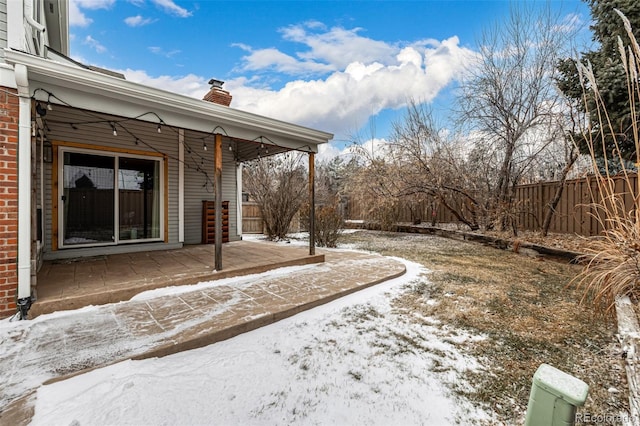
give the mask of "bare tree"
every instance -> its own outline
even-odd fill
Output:
[[[420,195],[428,197],[453,214],[458,220],[474,230],[479,229],[478,216],[482,203],[481,194],[475,184],[477,180],[471,177],[466,169],[464,147],[459,141],[448,136],[449,132],[442,129],[436,124],[432,110],[423,104],[420,105],[413,101],[409,103],[404,120],[394,123],[391,139],[391,150],[395,163],[394,170],[398,172],[396,178],[401,188],[401,194],[406,197]]]
[[[315,211],[315,244],[322,247],[336,247],[344,226],[345,214],[345,185],[351,175],[357,168],[357,164],[353,158],[347,161],[339,157],[335,157],[331,160],[318,162],[315,168],[315,197],[317,205]],[[308,206],[304,206],[303,211],[308,212]],[[308,213],[302,216],[308,217]]]
[[[397,214],[399,205],[420,206],[422,201],[429,203],[432,207],[439,206],[451,212],[460,222],[464,223],[474,230],[479,228],[479,214],[483,208],[482,192],[479,190],[478,179],[468,173],[464,146],[461,141],[447,137],[448,133],[437,126],[431,109],[424,105],[411,101],[403,118],[393,124],[393,131],[387,146],[379,152],[372,153],[365,149],[358,150],[363,166],[351,182],[360,196],[360,202],[369,204],[369,213],[385,227],[392,225],[397,219]],[[416,211],[413,220],[422,221],[421,212]]]
[[[558,135],[558,105],[560,96],[555,86],[554,77],[559,56],[567,36],[560,28],[559,22],[547,9],[537,13],[533,7],[521,6],[512,8],[509,19],[505,24],[484,33],[477,61],[470,66],[468,76],[461,86],[460,111],[465,123],[482,135],[486,149],[496,162],[496,174],[490,183],[492,196],[489,207],[492,211],[496,222],[503,229],[511,228],[516,232],[514,217],[514,189],[527,171],[534,164],[534,160]]]
[[[297,153],[287,153],[259,159],[247,163],[243,170],[244,174],[243,179],[246,191],[255,199],[261,210],[267,233],[268,238],[272,240],[285,239],[292,219],[306,200],[307,190],[307,174],[302,160],[304,155]]]

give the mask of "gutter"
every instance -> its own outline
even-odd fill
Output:
[[[18,299],[19,319],[26,319],[32,301],[31,296],[31,99],[29,91],[28,75],[27,66],[17,63],[14,68],[19,98],[18,162]]]
[[[211,103],[187,96],[120,79],[88,70],[70,66],[8,49],[5,49],[5,60],[12,64],[23,64],[29,67],[33,81],[37,80],[36,75],[40,76],[39,80],[46,81],[50,79],[57,84],[63,83],[69,89],[84,91],[93,95],[103,95],[117,100],[134,99],[147,105],[154,104],[159,108],[206,122],[206,127],[192,129],[207,132],[211,130],[211,118],[219,120],[221,125],[230,125],[252,130],[258,135],[263,132],[279,135],[293,141],[312,144],[312,151],[317,152],[317,145],[327,142],[333,138],[333,134],[239,110]]]

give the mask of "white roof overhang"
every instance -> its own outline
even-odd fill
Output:
[[[10,64],[22,64],[27,67],[30,90],[35,99],[43,101],[60,102],[38,89],[43,89],[51,93],[71,107],[130,118],[136,117],[147,112],[154,112],[168,125],[181,128],[210,133],[219,125],[224,131],[216,131],[235,139],[250,141],[260,140],[260,137],[282,148],[313,152],[318,152],[318,145],[329,141],[334,136],[330,133],[320,131],[224,106],[132,82],[68,64],[60,63],[20,52],[5,49],[5,60]],[[141,121],[157,122],[157,118],[151,114],[140,118]]]

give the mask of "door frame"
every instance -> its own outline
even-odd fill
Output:
[[[53,150],[51,195],[52,217],[52,235],[51,242],[53,251],[89,247],[98,247],[153,242],[167,242],[168,224],[168,158],[166,154],[150,151],[135,150],[81,143],[58,141],[52,141]],[[125,156],[146,159],[151,159],[160,162],[159,191],[160,196],[159,219],[160,230],[159,237],[155,238],[119,241],[116,235],[119,231],[118,190],[114,187],[115,208],[114,215],[114,230],[115,242],[110,242],[64,245],[63,241],[62,224],[64,212],[60,185],[64,185],[63,173],[64,159],[61,153],[66,151],[109,156],[115,157],[115,164],[114,173],[117,169],[117,158]]]

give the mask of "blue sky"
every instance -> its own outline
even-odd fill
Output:
[[[209,78],[221,79],[233,96],[233,107],[334,133],[335,141],[325,152],[338,150],[358,133],[364,138],[386,138],[391,121],[401,116],[409,98],[431,103],[444,118],[451,101],[451,91],[476,51],[482,31],[503,21],[508,14],[510,5],[507,0],[371,1],[210,1],[136,0],[70,0],[71,56],[82,62],[121,71],[130,80],[200,98],[207,92]],[[589,21],[588,7],[580,0],[551,1],[551,6],[573,26],[586,27]]]

